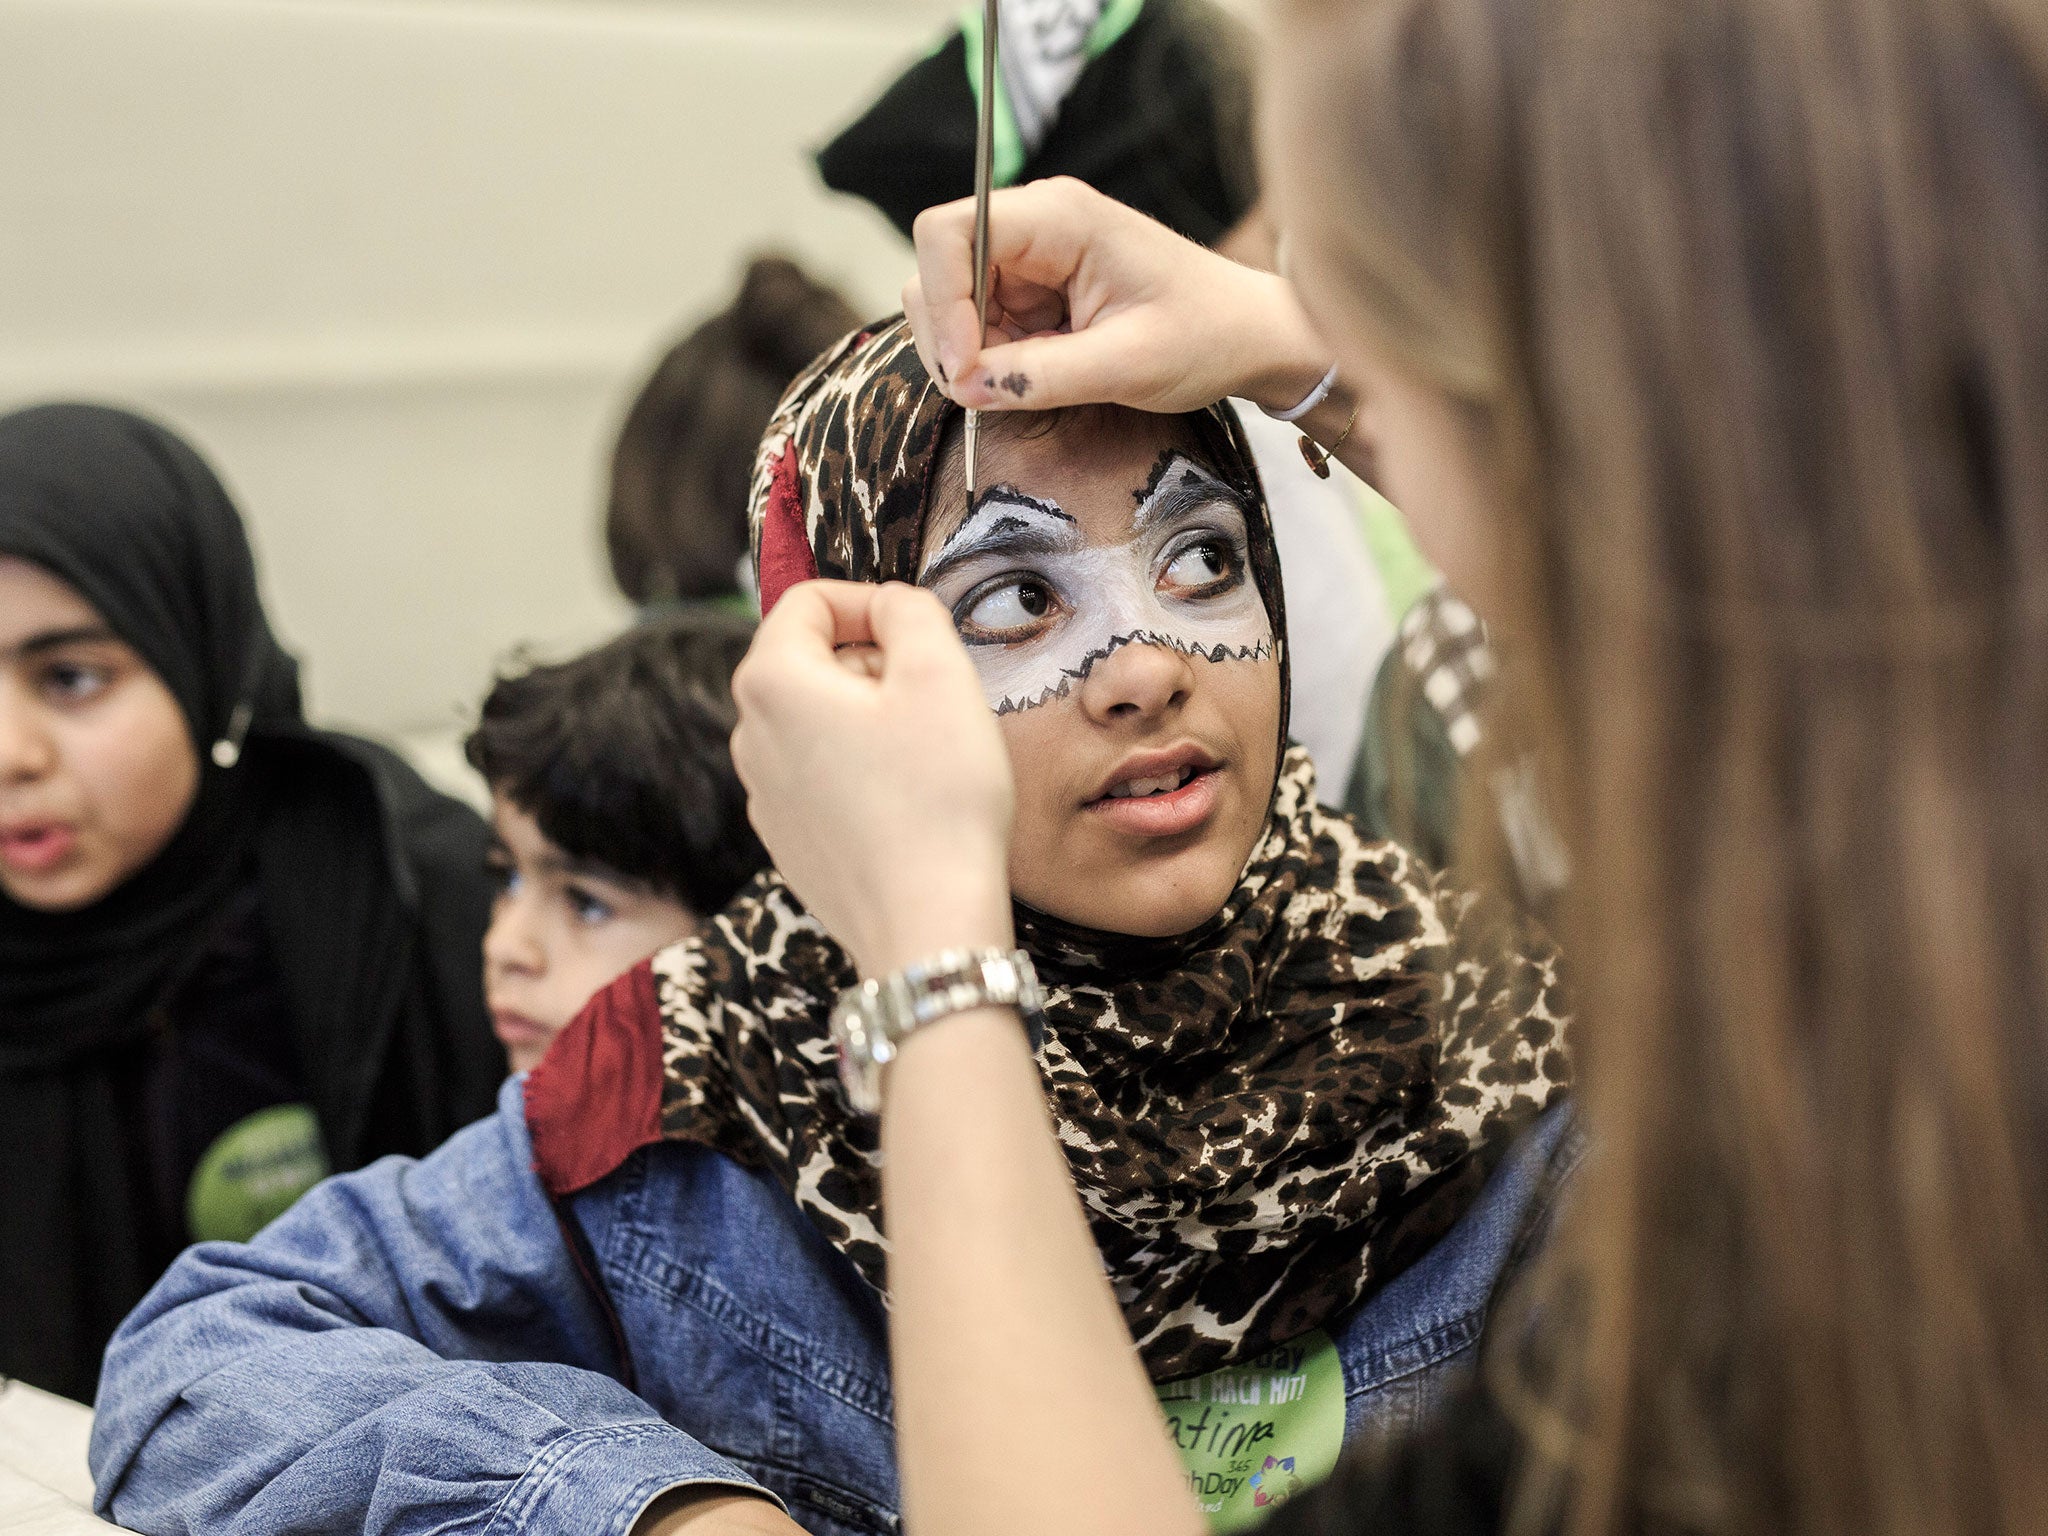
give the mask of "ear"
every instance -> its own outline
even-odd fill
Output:
[[[786,447],[773,472],[763,517],[759,558],[758,581],[761,612],[765,616],[790,586],[817,577],[816,561],[805,530],[794,442]]]

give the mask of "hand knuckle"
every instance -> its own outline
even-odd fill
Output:
[[[1050,184],[1061,198],[1074,210],[1081,211],[1102,196],[1093,186],[1077,177],[1069,175],[1063,175],[1052,179]]]
[[[765,664],[751,651],[734,671],[731,688],[737,716],[742,720],[759,711],[764,705],[764,690],[767,685],[763,672]]]

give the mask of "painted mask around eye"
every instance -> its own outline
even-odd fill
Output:
[[[989,705],[1002,715],[1065,696],[1100,661],[1127,644],[1158,645],[1216,662],[1263,659],[1276,654],[1271,623],[1251,570],[1245,512],[1224,482],[1183,452],[1164,454],[1137,502],[1125,540],[1112,544],[1088,543],[1077,520],[1057,504],[1000,484],[981,494],[959,527],[926,560],[918,581],[947,605],[977,667]]]

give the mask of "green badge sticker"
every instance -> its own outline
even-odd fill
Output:
[[[1201,1376],[1156,1386],[1168,1429],[1181,1454],[1195,1498],[1212,1532],[1234,1532],[1259,1522],[1296,1493],[1326,1478],[1338,1462],[1343,1440],[1345,1401],[1341,1364],[1331,1339],[1318,1329],[1254,1359]]]
[[[239,1121],[213,1143],[199,1161],[188,1188],[186,1212],[189,1232],[194,1241],[218,1240],[247,1241],[329,1172],[314,1112],[307,1104],[291,1104],[264,1109]]]

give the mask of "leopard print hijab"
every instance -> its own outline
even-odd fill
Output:
[[[1152,1378],[1167,1381],[1250,1357],[1339,1316],[1424,1251],[1460,1217],[1506,1143],[1562,1090],[1567,1074],[1551,956],[1472,940],[1480,916],[1394,846],[1367,840],[1348,819],[1319,807],[1306,754],[1286,750],[1266,828],[1225,908],[1193,932],[1162,941],[1087,931],[1019,906],[1018,933],[1048,989],[1041,1071],[1059,1135],[1110,1278]],[[652,963],[663,1041],[662,1132],[767,1168],[885,1301],[886,1272],[877,1124],[849,1111],[836,1084],[827,1020],[833,997],[857,978],[845,955],[771,871],[695,938],[664,951]],[[950,404],[929,383],[900,320],[848,338],[791,386],[763,445],[754,498],[754,539],[765,607],[797,578],[914,579],[932,465]],[[1246,496],[1254,569],[1277,635],[1284,635],[1278,568],[1263,497],[1236,422],[1225,406],[1195,418],[1206,450]]]

